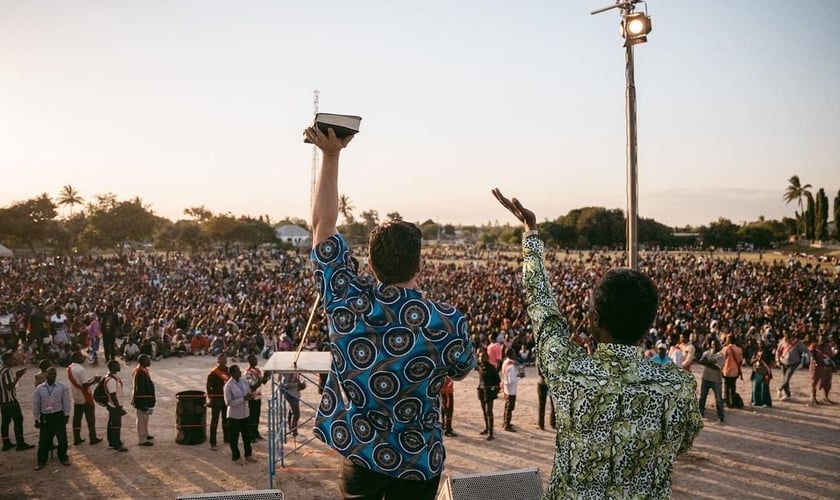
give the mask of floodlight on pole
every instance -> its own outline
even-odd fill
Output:
[[[620,33],[625,40],[626,78],[626,118],[627,152],[627,263],[631,269],[638,269],[638,185],[637,162],[636,107],[636,95],[634,75],[634,58],[633,45],[647,42],[647,35],[652,29],[651,20],[647,13],[647,4],[642,0],[617,0],[615,5],[610,6],[593,11],[592,15],[604,12],[613,9],[620,9],[621,13]],[[645,12],[635,12],[635,6],[640,3],[645,7]]]

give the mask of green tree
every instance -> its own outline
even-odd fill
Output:
[[[85,199],[69,184],[64,186],[58,196],[57,203],[60,206],[69,206],[70,212],[69,216],[72,217],[73,213],[73,209],[75,205],[83,205]]]
[[[237,241],[250,247],[255,248],[264,243],[277,243],[276,233],[273,227],[265,221],[248,217],[241,217],[238,221],[238,225],[234,231],[234,236]]]
[[[653,219],[639,218],[638,237],[640,243],[656,246],[667,247],[673,246],[674,242],[673,232],[670,227],[657,222]]]
[[[815,224],[816,218],[815,201],[813,196],[809,191],[805,195],[807,200],[806,205],[806,210],[804,215],[805,227],[805,236],[807,240],[815,240]]]
[[[816,194],[815,203],[815,239],[818,240],[823,241],[828,239],[828,216],[829,210],[828,199],[823,188],[820,188]]]
[[[582,245],[584,239],[590,246],[611,247],[624,243],[626,239],[624,230],[625,228],[624,216],[622,211],[617,209],[608,210],[602,207],[587,207],[581,210],[577,223],[576,229],[578,234],[581,239]]]
[[[752,224],[740,227],[737,231],[737,238],[741,241],[752,244],[756,248],[769,248],[774,240],[774,234],[772,230],[764,224]]]
[[[738,227],[728,219],[720,217],[717,222],[713,222],[707,227],[700,228],[700,234],[705,246],[708,248],[712,247],[720,249],[730,249],[735,247],[737,243],[737,237]]]
[[[211,239],[222,244],[226,252],[232,243],[236,242],[237,236],[237,229],[240,223],[231,213],[225,214],[214,215],[202,224],[203,230],[208,234]]]
[[[836,241],[840,241],[840,188],[837,194],[834,199],[833,204],[834,235]]]
[[[422,235],[423,239],[428,241],[437,240],[439,236],[440,231],[440,227],[438,223],[430,219],[428,219],[419,225]]]
[[[805,221],[803,215],[803,205],[802,200],[806,195],[810,193],[811,184],[802,185],[798,175],[793,175],[788,181],[788,185],[783,196],[787,206],[791,201],[796,201],[799,208],[798,215],[800,236],[805,230]]]
[[[193,252],[199,251],[209,245],[211,240],[207,233],[203,231],[199,223],[195,221],[182,220],[175,223],[172,229],[175,247],[179,249],[188,249]]]
[[[56,206],[47,193],[43,193],[37,197],[13,204],[7,208],[0,210],[0,232],[3,236],[6,243],[15,246],[28,246],[32,253],[36,253],[36,245],[45,243],[49,235],[50,230],[55,227],[52,223],[56,216]]]
[[[393,211],[395,212],[387,213],[385,217],[389,220],[394,220],[401,221],[404,219],[398,211]]]
[[[345,220],[346,225],[352,224],[354,221],[353,211],[355,210],[355,206],[353,206],[352,201],[347,195],[342,194],[339,198],[339,213],[341,213]]]
[[[208,220],[213,217],[213,213],[202,205],[203,206],[184,208],[183,214],[188,216],[199,222],[204,222]]]
[[[368,234],[379,224],[379,216],[377,210],[362,211],[361,217],[365,226],[367,230]]]
[[[156,217],[142,202],[139,196],[129,201],[119,202],[114,195],[109,194],[97,197],[97,204],[88,206],[88,212],[87,224],[79,237],[81,244],[87,248],[113,249],[118,255],[122,255],[128,243],[149,241],[153,236],[156,224]]]
[[[287,217],[271,225],[276,228],[281,227],[287,225],[296,225],[308,230],[310,230],[309,226],[306,220],[296,217]]]

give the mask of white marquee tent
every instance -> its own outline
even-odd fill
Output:
[[[14,256],[14,253],[8,248],[1,244],[0,245],[0,258],[10,258]]]

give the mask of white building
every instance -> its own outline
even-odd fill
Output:
[[[276,236],[280,241],[291,244],[297,247],[304,247],[311,246],[311,237],[309,231],[297,225],[289,224],[275,228]]]

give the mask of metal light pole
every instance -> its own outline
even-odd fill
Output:
[[[632,45],[627,45],[625,50],[626,66],[626,106],[627,178],[627,220],[626,225],[628,265],[631,269],[638,269],[638,187],[637,154],[636,111],[636,94],[634,78],[634,50]]]
[[[615,5],[592,11],[592,15],[616,8],[621,9],[621,34],[625,38],[626,116],[626,125],[627,197],[627,219],[626,230],[628,265],[631,269],[638,269],[639,260],[638,251],[638,184],[637,161],[636,106],[636,95],[634,75],[634,52],[633,45],[647,41],[646,35],[651,31],[651,23],[647,13],[633,13],[637,3],[646,3],[642,0],[617,0]]]

